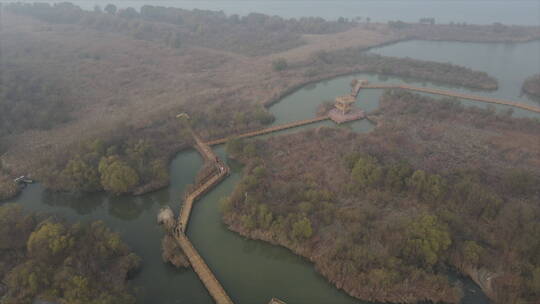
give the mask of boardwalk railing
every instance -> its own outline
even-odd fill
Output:
[[[494,98],[469,94],[460,93],[456,92],[437,89],[429,88],[416,87],[407,85],[385,84],[372,84],[368,85],[357,85],[353,91],[358,94],[359,90],[363,88],[368,89],[402,89],[433,94],[470,100],[488,103],[499,104],[523,109],[529,111],[540,113],[540,107],[538,107],[521,103],[510,101]]]
[[[203,184],[197,188],[187,196],[182,207],[179,217],[178,222],[182,230],[182,233],[186,231],[193,206],[194,202],[201,196],[222,180],[227,176],[229,172],[228,168],[224,166],[220,173],[214,176]]]
[[[217,173],[205,182],[201,184],[193,191],[187,195],[185,199],[179,215],[178,223],[183,233],[186,231],[194,202],[214,186],[223,180],[229,173],[229,168],[222,162],[219,159],[213,152],[209,146],[201,140],[197,135],[193,133],[193,137],[195,138],[196,148],[206,161],[213,162],[217,169]]]
[[[216,168],[213,176],[205,177],[205,182],[200,184],[190,193],[186,197],[182,206],[174,233],[176,239],[185,255],[188,259],[192,267],[210,294],[217,304],[234,304],[208,266],[185,234],[189,221],[194,202],[214,186],[226,177],[229,173],[229,169],[213,152],[209,146],[202,141],[196,134],[192,132],[195,142],[195,147],[207,162],[212,162]]]
[[[206,143],[209,146],[222,144],[227,142],[230,138],[248,138],[275,132],[287,129],[293,128],[318,122],[323,121],[330,118],[326,115],[324,116],[320,116],[315,118],[297,121],[291,123],[283,124],[263,129],[255,131],[247,132],[239,135],[213,140]]]
[[[230,170],[227,165],[220,160],[211,149],[209,145],[200,140],[196,134],[192,132],[196,144],[195,147],[207,162],[212,162],[215,166],[217,170],[213,176],[200,185],[193,191],[187,195],[183,204],[174,233],[175,238],[186,256],[195,272],[198,276],[211,296],[217,304],[233,304],[233,302],[202,257],[199,254],[193,245],[185,234],[189,221],[194,202],[228,175]],[[270,303],[284,304],[285,303],[273,298]]]

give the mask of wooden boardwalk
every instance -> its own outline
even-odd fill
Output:
[[[201,185],[198,185],[196,189],[187,195],[182,206],[177,222],[183,232],[186,232],[194,202],[214,186],[220,182],[229,174],[230,170],[214,153],[210,147],[201,140],[197,135],[193,134],[196,144],[196,148],[206,161],[214,163],[217,173]]]
[[[209,267],[185,234],[189,221],[194,202],[222,180],[229,174],[230,170],[226,164],[222,162],[212,150],[209,145],[203,142],[196,134],[192,132],[195,142],[195,147],[203,157],[206,162],[210,162],[214,164],[216,168],[216,174],[200,185],[193,191],[187,195],[181,210],[174,233],[176,239],[191,265],[194,270],[209,293],[217,304],[233,304],[233,302],[226,292]],[[269,304],[286,304],[276,299],[272,299]]]
[[[222,162],[212,150],[209,145],[203,142],[196,134],[192,132],[195,142],[195,147],[205,160],[205,162],[210,162],[215,165],[216,173],[205,182],[201,184],[193,191],[187,195],[178,218],[177,225],[174,231],[174,235],[182,250],[186,256],[195,272],[209,293],[217,304],[233,304],[233,302],[226,292],[209,267],[185,234],[189,221],[194,202],[222,180],[229,174],[230,170],[226,164]],[[286,304],[276,299],[272,299],[269,304]]]
[[[208,144],[202,141],[197,135],[193,134],[196,143],[195,147],[203,157],[205,160],[215,161],[219,158],[217,156],[213,151]]]
[[[364,87],[366,87],[366,85],[364,85],[360,82],[358,82],[352,90],[351,92],[351,96],[356,97],[354,98],[358,97],[360,90]]]
[[[229,139],[234,138],[247,138],[266,134],[283,130],[297,127],[314,123],[330,119],[327,115],[324,116],[320,116],[315,118],[297,121],[291,123],[283,124],[263,129],[244,133],[239,135],[218,139],[207,142],[206,145],[212,146],[213,145],[217,145],[226,143]]]
[[[367,85],[357,85],[353,90],[353,95],[356,94],[357,95],[360,89],[403,89],[413,91],[433,94],[464,99],[488,103],[505,105],[518,108],[537,113],[540,113],[540,107],[525,104],[501,99],[469,94],[460,93],[451,91],[429,88],[409,86],[410,85],[384,84],[371,84]]]
[[[193,206],[194,202],[214,186],[224,179],[228,175],[229,171],[228,167],[223,166],[221,171],[217,174],[213,176],[207,181],[203,184],[197,188],[187,196],[181,209],[180,214],[178,219],[178,223],[181,228],[182,232],[186,231]]]
[[[214,164],[216,170],[214,175],[210,177],[207,181],[197,186],[197,188],[186,196],[178,218],[177,225],[174,232],[175,237],[180,246],[190,263],[195,272],[198,276],[209,293],[217,304],[233,304],[233,302],[203,259],[199,254],[186,235],[185,232],[187,228],[194,202],[222,180],[229,174],[229,170],[228,166],[219,160],[210,147],[201,140],[196,134],[192,132],[195,142],[195,147],[206,161]]]
[[[200,279],[214,300],[218,304],[234,304],[208,266],[187,237],[182,231],[176,231],[175,236],[182,250],[188,259],[193,269]]]

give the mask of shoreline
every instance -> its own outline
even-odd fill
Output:
[[[317,274],[323,278],[326,282],[347,295],[357,300],[370,302],[371,303],[387,303],[391,304],[404,303],[417,303],[421,301],[433,301],[430,299],[412,299],[410,300],[402,297],[398,298],[389,297],[381,298],[362,298],[350,292],[343,284],[338,282],[334,279],[330,278],[329,273],[323,272],[312,255],[305,254],[301,248],[293,248],[287,244],[281,243],[280,241],[268,236],[263,231],[257,230],[253,232],[247,232],[235,227],[231,222],[235,223],[239,222],[234,220],[228,221],[222,217],[222,223],[225,224],[228,230],[249,240],[262,242],[283,248],[287,250],[296,256],[310,263]],[[458,273],[457,274],[474,282],[486,296],[487,296],[475,280],[466,273]]]

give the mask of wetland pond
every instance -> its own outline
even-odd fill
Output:
[[[110,227],[121,234],[123,238],[143,260],[142,269],[132,283],[137,290],[140,303],[164,303],[209,304],[213,302],[202,284],[192,270],[177,270],[162,262],[160,244],[163,232],[156,222],[156,215],[162,206],[168,205],[178,212],[186,186],[191,183],[202,164],[202,159],[194,150],[188,150],[178,154],[170,166],[171,184],[168,188],[138,197],[117,197],[100,194],[85,195],[74,197],[69,195],[49,193],[38,184],[30,185],[14,201],[33,211],[55,213],[72,221],[102,220]],[[253,304],[266,304],[273,296],[292,304],[324,304],[367,303],[350,297],[330,284],[321,276],[317,274],[312,264],[283,248],[258,241],[248,240],[226,229],[220,219],[219,200],[229,194],[241,177],[241,168],[231,163],[232,170],[231,175],[197,202],[194,207],[188,231],[188,236],[236,303]],[[341,77],[306,86],[287,96],[269,109],[276,117],[275,125],[313,117],[319,104],[349,92],[351,79],[355,78],[366,79],[371,82],[408,83],[412,85],[449,89],[539,105],[520,94],[522,80],[540,70],[540,41],[518,44],[487,44],[443,42],[409,41],[374,49],[369,51],[383,55],[449,62],[484,71],[499,79],[499,90],[490,92],[473,92],[467,89],[444,86],[422,81],[377,75],[360,74]],[[368,111],[376,110],[381,90],[364,90],[359,94],[357,105]],[[466,293],[462,303],[473,304],[489,303],[478,288],[468,280],[463,279]],[[366,132],[374,128],[368,121],[361,121],[339,127],[350,128],[357,132]],[[523,110],[515,109],[514,116],[527,116],[534,115]],[[221,158],[227,159],[222,145],[214,148]],[[321,125],[334,125],[330,121],[303,127],[312,128]],[[298,132],[300,128],[281,132]],[[483,108],[487,104],[474,103]]]

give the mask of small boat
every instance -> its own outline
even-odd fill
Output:
[[[35,182],[31,179],[26,177],[27,176],[23,176],[25,175],[18,177],[14,179],[14,182],[18,184],[31,184]]]

